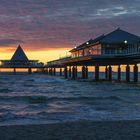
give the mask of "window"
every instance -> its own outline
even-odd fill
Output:
[[[83,50],[79,50],[79,56],[83,56]]]

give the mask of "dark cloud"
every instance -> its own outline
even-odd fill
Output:
[[[39,47],[35,44],[43,43],[46,44],[46,48],[51,46],[52,48],[59,47],[72,47],[84,41],[94,37],[105,32],[111,31],[117,28],[118,26],[135,34],[140,35],[140,27],[139,29],[140,21],[140,0],[106,0],[108,1],[102,0],[51,0],[8,0],[9,1],[4,0],[0,0],[0,39],[8,38],[12,38],[21,40],[25,40],[26,43],[35,43],[34,47]]]
[[[0,39],[0,46],[5,46],[16,45],[24,43],[22,40],[8,39]]]

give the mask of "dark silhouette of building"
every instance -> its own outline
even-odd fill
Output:
[[[10,67],[8,68],[13,67],[11,68],[15,67],[13,68],[19,68],[17,67],[22,68],[35,67],[40,66],[40,62],[39,64],[38,60],[29,60],[25,53],[21,47],[20,45],[19,45],[12,57],[11,60],[1,60],[1,67]]]
[[[140,37],[139,37],[135,35],[122,30],[119,27],[118,29],[106,35],[102,35],[94,39],[92,39],[74,48],[70,51],[72,55],[73,59],[75,57],[77,57],[92,55],[124,55],[131,54],[140,53]]]
[[[97,82],[100,78],[100,67],[103,66],[105,67],[105,79],[111,81],[112,81],[112,66],[117,66],[118,68],[118,78],[117,76],[118,81],[121,81],[121,65],[125,65],[126,69],[126,81],[129,82],[131,81],[130,76],[130,65],[133,65],[133,70],[134,74],[133,79],[134,82],[138,82],[138,64],[140,64],[140,37],[133,34],[127,32],[118,28],[118,29],[106,35],[102,35],[94,39],[91,39],[80,45],[75,47],[71,50],[70,49],[71,55],[72,56],[48,62],[47,65],[48,69],[48,73],[51,75],[54,74],[55,76],[54,72],[56,68],[60,68],[60,75],[62,75],[62,67],[64,70],[64,76],[65,78],[69,78],[76,79],[78,70],[77,67],[81,67],[81,72],[83,80],[88,78],[88,66],[93,66],[95,71],[94,76],[94,78]]]
[[[19,45],[11,59],[11,61],[29,61],[26,55],[20,45]]]

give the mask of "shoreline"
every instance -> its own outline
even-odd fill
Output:
[[[46,124],[23,125],[14,125],[0,126],[0,139],[5,140],[46,140],[44,139],[51,140],[95,140],[106,140],[110,139],[113,140],[136,139],[134,140],[140,139],[140,120],[121,120],[119,121],[88,121],[68,122],[64,123]]]

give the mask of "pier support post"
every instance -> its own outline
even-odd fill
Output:
[[[107,81],[108,77],[108,66],[106,66],[105,71],[105,78]]]
[[[88,79],[88,66],[86,66],[85,69],[85,78]]]
[[[52,75],[54,75],[54,68],[52,68]]]
[[[62,68],[60,68],[60,76],[62,76]]]
[[[48,76],[48,68],[46,68],[46,73]]]
[[[67,65],[64,69],[64,76],[66,80],[68,78],[67,71]]]
[[[49,68],[49,75],[51,75],[51,68]]]
[[[50,75],[52,75],[52,67],[50,70]]]
[[[41,72],[44,73],[45,73],[45,69],[43,68],[41,68]],[[32,69],[31,72],[32,74]]]
[[[82,66],[82,79],[85,79],[85,66]]]
[[[69,76],[71,79],[71,65],[69,68]]]
[[[16,74],[16,68],[14,68],[14,74]]]
[[[75,73],[75,67],[73,65],[72,70],[72,79],[75,79],[76,78]]]
[[[121,68],[119,64],[118,69],[118,81],[121,81]]]
[[[127,64],[126,69],[126,82],[130,82],[130,68],[129,64]]]
[[[75,66],[75,78],[77,78],[78,77],[78,73],[77,66]]]
[[[138,67],[136,63],[134,66],[134,82],[138,82]]]
[[[32,69],[30,68],[28,68],[28,74],[32,74]]]
[[[53,70],[53,74],[55,77],[56,73],[56,68],[54,68]]]
[[[109,71],[109,81],[112,81],[112,68],[110,64],[108,69]]]
[[[99,81],[99,65],[96,65],[95,68],[95,80],[98,81]]]
[[[50,71],[51,71],[49,67],[49,73],[48,72],[49,76],[51,72]]]

